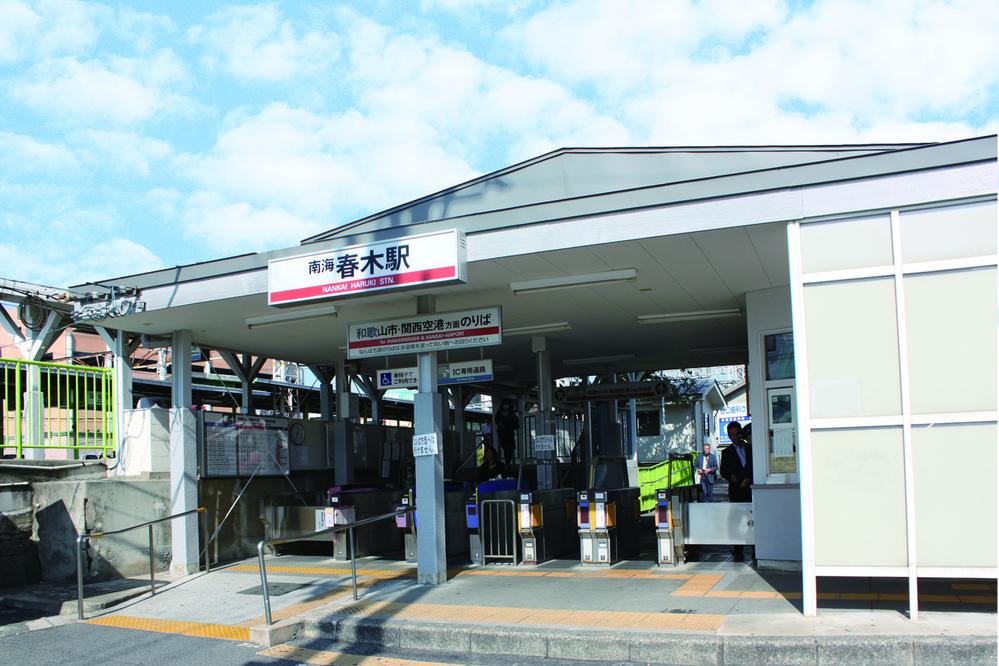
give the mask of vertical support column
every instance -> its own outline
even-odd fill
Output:
[[[198,504],[196,417],[192,409],[193,401],[191,382],[191,355],[192,337],[190,331],[175,331],[172,340],[172,401],[170,431],[170,513],[177,513],[197,508]],[[198,514],[193,514],[171,520],[171,572],[178,575],[193,573],[199,569]]]
[[[443,472],[443,441],[445,412],[442,397],[437,391],[437,360],[435,351],[417,354],[418,380],[418,392],[415,397],[414,408],[415,415],[414,434],[436,434],[439,451],[435,454],[415,457],[417,509],[417,548],[418,580],[420,584],[436,585],[445,583],[447,579],[444,509]],[[435,305],[431,296],[419,296],[417,306],[418,314],[434,313]]]
[[[335,381],[336,385],[337,417],[340,421],[353,421],[358,418],[356,402],[352,400],[351,385],[351,379],[345,358],[341,358],[336,361]]]
[[[116,470],[120,475],[127,471],[125,466],[121,464],[126,427],[125,414],[126,410],[132,409],[132,379],[131,356],[137,342],[129,345],[128,336],[124,331],[114,331],[101,327],[97,327],[97,331],[107,346],[112,355],[113,365],[113,377],[112,386],[114,441],[117,460]]]
[[[45,397],[41,389],[41,367],[33,365],[25,365],[26,379],[26,389],[23,395],[24,415],[24,420],[22,424],[22,442],[32,448],[23,448],[23,457],[30,460],[41,460],[45,458],[45,450],[41,448],[34,448],[43,446],[45,437],[44,429]]]
[[[798,419],[798,444],[802,553],[802,606],[804,616],[817,616],[817,580],[815,566],[814,480],[811,460],[810,387],[808,374],[805,317],[800,245],[800,227],[798,222],[790,222],[787,226],[787,236],[795,375],[795,401]]]
[[[549,346],[547,340],[544,336],[534,336],[532,340],[532,351],[536,354],[538,399],[538,417],[535,429],[537,435],[554,435],[551,363]],[[556,452],[534,452],[539,461],[537,468],[537,483],[540,490],[551,489],[555,487],[555,462]]]
[[[320,387],[320,418],[325,421],[332,421],[333,415],[334,394],[332,384],[334,373],[332,369],[327,366],[310,365],[309,367],[318,380]]]
[[[629,486],[638,486],[638,475],[637,426],[637,400],[633,398],[629,400],[629,432],[630,436],[627,465],[628,481]]]

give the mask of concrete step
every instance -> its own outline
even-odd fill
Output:
[[[489,663],[489,655],[522,658],[532,661],[584,661],[626,664],[683,664],[687,665],[770,664],[996,664],[996,639],[988,636],[949,637],[920,635],[822,635],[816,636],[734,635],[652,632],[628,630],[584,630],[553,626],[522,628],[513,626],[424,622],[378,618],[345,618],[332,616],[305,621],[297,637],[316,649],[350,646],[373,650],[418,650],[452,660],[456,655],[465,663]]]

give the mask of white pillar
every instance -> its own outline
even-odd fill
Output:
[[[191,381],[191,355],[192,337],[190,331],[175,331],[172,337],[172,403],[170,429],[170,489],[171,513],[178,513],[195,509],[198,505],[197,456],[197,438]],[[172,550],[171,573],[183,575],[195,572],[199,567],[198,514],[192,514],[171,521],[171,544]]]
[[[125,411],[133,409],[131,355],[133,348],[129,343],[125,332],[99,327],[95,327],[99,334],[104,341],[112,355],[113,378],[114,424],[116,456],[117,462],[116,469],[118,473],[123,473],[126,469],[121,463],[121,457],[124,451],[124,443],[126,435]]]
[[[335,377],[336,387],[337,419],[340,420],[355,421],[358,417],[356,400],[352,399],[351,386],[352,383],[346,360],[341,358],[336,361],[336,373]]]
[[[438,444],[438,452],[433,455],[418,456],[415,460],[416,482],[418,583],[436,585],[446,583],[447,571],[444,512],[443,469],[444,428],[445,408],[444,397],[437,392],[437,360],[435,351],[417,354],[418,378],[418,390],[414,404],[414,431],[416,435],[435,434]],[[418,314],[432,313],[435,307],[432,297],[422,296],[418,298]]]
[[[554,435],[554,421],[552,397],[552,384],[550,352],[547,340],[544,336],[534,336],[532,340],[532,351],[536,353],[538,397],[538,417],[535,430],[537,435]],[[539,462],[537,466],[537,483],[540,490],[551,489],[555,487],[555,464],[556,452],[535,452],[535,456]]]

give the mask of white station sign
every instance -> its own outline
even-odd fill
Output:
[[[491,358],[475,361],[438,364],[438,386],[443,386],[466,383],[491,381],[493,377],[493,364]],[[397,388],[414,388],[418,386],[417,367],[408,367],[377,371],[377,388],[381,390]]]
[[[464,235],[457,230],[398,238],[388,241],[337,248],[297,256],[271,260],[268,266],[268,303],[273,306],[354,296],[394,289],[438,283],[456,283],[466,281],[466,247]]]
[[[499,345],[502,341],[501,312],[499,305],[471,310],[434,314],[416,315],[399,319],[353,324],[348,324],[348,359],[359,359],[382,356],[437,351],[457,348]]]

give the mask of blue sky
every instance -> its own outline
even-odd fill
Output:
[[[308,235],[561,146],[880,142],[945,140],[995,133],[999,127],[999,3],[989,0],[855,2],[756,0],[589,0],[538,2],[527,0],[377,0],[341,3],[226,4],[210,2],[82,2],[0,0],[0,276],[59,286],[297,243]]]

